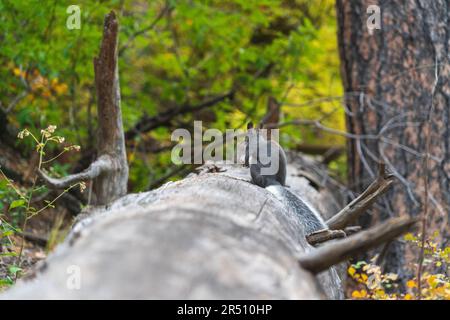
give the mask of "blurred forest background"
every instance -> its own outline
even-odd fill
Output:
[[[205,127],[223,130],[227,128],[244,128],[249,119],[258,122],[265,115],[268,98],[273,97],[281,104],[283,121],[287,121],[300,113],[304,119],[314,119],[328,114],[323,124],[342,130],[346,125],[339,99],[342,95],[342,86],[339,74],[339,57],[337,47],[334,1],[264,1],[259,0],[207,1],[79,1],[82,22],[80,31],[66,29],[67,3],[57,1],[29,2],[1,1],[0,33],[2,38],[0,88],[2,111],[7,110],[8,121],[17,128],[38,129],[53,124],[57,124],[66,139],[81,146],[83,158],[70,160],[79,162],[78,171],[89,159],[95,145],[95,91],[92,59],[98,48],[103,16],[113,8],[119,13],[121,26],[119,60],[123,121],[126,132],[130,170],[130,191],[144,191],[169,178],[181,177],[183,173],[172,166],[170,159],[171,144],[169,135],[176,127],[191,128],[194,120],[202,120]],[[300,144],[325,145],[344,145],[344,138],[308,127],[287,126],[282,130],[281,143],[288,149]],[[148,127],[153,116],[179,108],[176,116],[153,127]],[[62,159],[55,168],[60,175],[67,174],[71,167]],[[345,170],[345,160],[332,162],[332,166],[343,178]]]

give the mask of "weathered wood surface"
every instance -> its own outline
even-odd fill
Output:
[[[46,299],[50,298],[67,299],[119,298],[222,299],[257,299],[261,298],[304,299],[343,298],[342,282],[335,266],[316,277],[299,267],[298,257],[311,250],[318,250],[308,244],[300,222],[297,215],[286,207],[269,192],[250,183],[249,170],[239,166],[220,167],[221,172],[204,171],[177,182],[171,182],[154,191],[128,195],[116,201],[106,210],[98,210],[76,224],[68,238],[45,262],[32,280],[23,281],[3,295],[2,299],[21,298]],[[298,176],[297,168],[290,166],[287,183],[294,192],[307,194],[309,203],[320,203],[323,209],[338,211],[329,194],[319,192],[304,178]],[[81,272],[80,290],[72,290],[67,287],[69,266],[77,266]]]

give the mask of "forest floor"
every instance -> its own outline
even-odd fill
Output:
[[[48,253],[52,251],[59,242],[62,241],[71,224],[72,218],[67,209],[62,206],[57,206],[44,211],[40,214],[28,220],[25,232],[25,240],[20,233],[16,232],[6,237],[0,237],[0,291],[4,290],[15,283],[18,278],[26,277],[34,265],[40,261],[46,258]],[[30,188],[32,181],[29,162],[24,159],[14,150],[5,146],[0,143],[1,152],[0,163],[2,169],[13,182],[17,188]],[[0,195],[2,206],[0,213],[3,222],[11,225],[15,228],[22,230],[23,226],[24,216],[20,214],[14,213],[10,210],[8,203],[14,197],[14,193]],[[44,201],[39,200],[32,204],[38,208],[44,206]]]

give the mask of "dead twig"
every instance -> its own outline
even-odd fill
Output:
[[[349,235],[355,234],[361,231],[362,227],[360,226],[349,226],[345,228],[344,231],[346,235],[347,236],[351,236]]]
[[[322,229],[324,230],[319,230],[307,235],[306,239],[310,245],[314,246],[318,244],[332,240],[346,237],[346,233],[344,231],[340,230],[336,230]]]

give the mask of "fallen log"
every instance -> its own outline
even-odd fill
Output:
[[[313,275],[298,267],[297,256],[314,249],[307,243],[297,216],[265,190],[250,183],[248,169],[228,166],[226,171],[193,175],[181,181],[168,183],[155,191],[128,195],[116,201],[107,209],[96,209],[75,225],[66,242],[55,250],[38,270],[34,279],[25,281],[8,291],[2,298],[48,299],[107,298],[158,298],[187,299],[206,298],[210,299],[247,298],[316,299],[329,298],[338,299],[343,298],[342,284],[334,267],[319,276],[320,282]],[[80,272],[80,286],[75,291],[69,284],[72,274],[67,272],[73,269]]]
[[[67,240],[52,253],[31,279],[22,281],[3,295],[2,299],[116,299],[120,298],[161,299],[343,299],[343,278],[335,264],[362,249],[348,244],[343,259],[324,260],[327,265],[316,268],[317,257],[328,245],[315,248],[308,244],[299,216],[274,197],[271,193],[251,183],[248,169],[240,166],[221,166],[219,171],[216,164],[213,170],[203,170],[198,174],[192,174],[185,179],[177,182],[170,182],[153,191],[128,195],[119,199],[106,208],[92,209],[76,223]],[[295,176],[288,176],[288,184],[323,202],[330,202],[324,195],[309,185],[308,181]],[[329,243],[334,246],[341,241],[349,241],[360,233],[345,239]],[[383,238],[386,242],[399,232]]]

